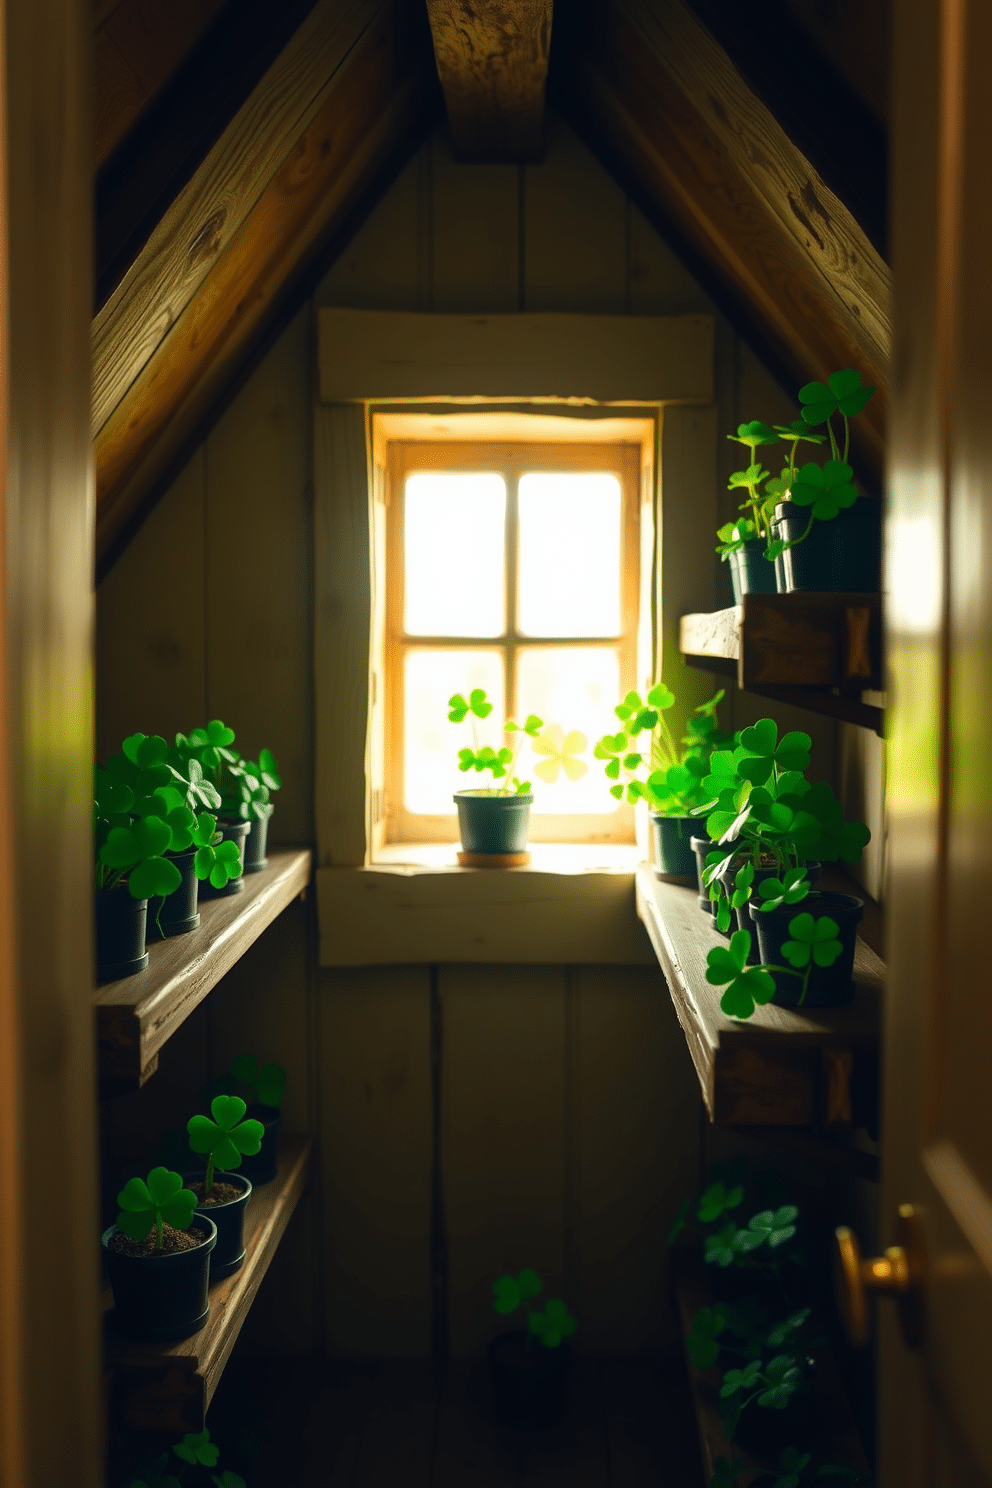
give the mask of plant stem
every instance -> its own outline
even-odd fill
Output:
[[[209,1196],[212,1190],[214,1178],[214,1167],[212,1155],[208,1157],[203,1188],[203,1197],[205,1198]]]
[[[164,1236],[163,1229],[163,1220],[161,1211],[156,1210],[156,1249],[161,1250],[163,1247]]]

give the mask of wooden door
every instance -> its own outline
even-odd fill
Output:
[[[885,1046],[885,1116],[881,1225],[885,1244],[893,1241],[898,1204],[918,1205],[924,1241],[925,1307],[922,1343],[906,1347],[891,1303],[880,1306],[880,1488],[974,1488],[992,1481],[992,1138],[990,1054],[992,1047],[992,534],[992,84],[992,7],[987,0],[900,0],[895,11],[893,262],[896,300],[887,554],[891,725],[889,759],[889,992]]]

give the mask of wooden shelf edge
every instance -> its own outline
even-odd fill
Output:
[[[190,933],[149,945],[149,966],[138,975],[102,985],[93,993],[97,1027],[98,1071],[106,1095],[139,1087],[154,1071],[158,1053],[178,1027],[275,918],[309,884],[313,859],[310,848],[271,852],[266,870],[246,877],[243,894],[202,902],[200,927]]]
[[[808,1445],[820,1461],[843,1461],[864,1476],[869,1476],[869,1466],[833,1352],[827,1344],[816,1345],[818,1422],[814,1442],[794,1444],[805,1450]],[[762,1458],[726,1441],[718,1406],[721,1371],[719,1364],[701,1372],[694,1367],[686,1349],[686,1367],[696,1415],[706,1483],[714,1472],[716,1459],[721,1456],[730,1460],[743,1458],[747,1463],[746,1471],[756,1476],[778,1467],[777,1458]],[[677,1247],[672,1253],[672,1283],[680,1331],[685,1344],[697,1309],[712,1304],[712,1294],[701,1257],[694,1251]]]
[[[137,1431],[201,1431],[206,1412],[248,1313],[289,1222],[309,1184],[311,1178],[313,1138],[287,1135],[281,1139],[277,1179],[253,1192],[245,1221],[246,1259],[240,1270],[209,1287],[210,1317],[204,1329],[190,1338],[166,1345],[144,1344],[118,1338],[112,1331],[112,1298],[107,1287],[102,1300],[106,1321],[105,1366],[113,1375],[114,1408],[123,1424]]]
[[[719,991],[705,982],[706,957],[710,947],[725,944],[698,907],[696,890],[659,881],[650,866],[643,863],[635,873],[636,906],[661,967],[694,1064],[710,1119],[719,1125],[837,1129],[874,1120],[872,1091],[876,1089],[884,964],[860,938],[855,960],[856,999],[845,1007],[799,1011],[770,1005],[758,1008],[745,1023],[728,1017],[719,1009]],[[863,1122],[854,1122],[856,1111],[866,1113]]]

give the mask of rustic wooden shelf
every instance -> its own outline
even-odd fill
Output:
[[[298,849],[271,852],[266,870],[246,876],[244,893],[205,901],[200,905],[201,923],[195,931],[149,945],[149,966],[138,975],[102,985],[95,990],[99,1077],[111,1091],[131,1089],[144,1083],[157,1067],[158,1052],[180,1025],[272,921],[307,886],[311,875],[311,851]]]
[[[719,1007],[720,990],[705,981],[706,957],[712,946],[727,945],[698,904],[697,889],[659,880],[651,866],[643,863],[636,871],[636,906],[658,957],[697,1072],[707,1110],[715,1123],[727,1126],[812,1128],[819,1132],[843,1131],[872,1118],[877,1097],[881,1000],[884,983],[884,963],[859,937],[854,966],[856,997],[844,1007],[801,1010],[769,1005],[757,1008],[750,1019],[742,1022],[725,1015]],[[853,1151],[849,1162],[856,1171],[869,1165],[867,1155]]]
[[[816,1462],[843,1462],[868,1478],[870,1471],[853,1414],[831,1349],[823,1343],[812,1349],[817,1362],[817,1420],[812,1441],[795,1444],[812,1451]],[[696,1370],[686,1353],[687,1370],[697,1418],[705,1480],[709,1483],[718,1457],[746,1460],[748,1474],[765,1473],[778,1466],[777,1458],[760,1458],[725,1440],[718,1405],[722,1370],[719,1363],[704,1371]],[[711,1305],[712,1297],[706,1270],[697,1252],[679,1247],[672,1252],[672,1274],[677,1311],[684,1340],[691,1331],[693,1318],[700,1307]]]
[[[741,605],[714,612],[683,615],[680,621],[680,648],[688,665],[734,677],[742,689],[774,700],[788,702],[882,732],[885,700],[877,693],[882,684],[881,595],[837,593],[746,594]]]
[[[206,1411],[248,1312],[289,1221],[310,1181],[313,1139],[289,1136],[281,1138],[277,1177],[272,1183],[254,1189],[245,1218],[246,1259],[239,1271],[215,1283],[209,1290],[210,1314],[206,1327],[192,1337],[170,1344],[144,1344],[122,1339],[113,1332],[112,1300],[109,1287],[104,1291],[105,1335],[105,1365],[110,1374],[114,1410],[122,1424],[136,1430],[183,1433],[202,1431]]]

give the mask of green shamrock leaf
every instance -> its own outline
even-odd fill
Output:
[[[183,1231],[189,1228],[197,1199],[192,1191],[185,1189],[180,1175],[164,1167],[156,1167],[150,1171],[146,1180],[131,1178],[116,1198],[121,1210],[117,1217],[118,1227],[135,1243],[144,1240],[154,1226],[157,1232],[156,1247],[161,1248],[163,1222]]]
[[[802,417],[807,424],[816,425],[824,422],[836,412],[840,412],[850,419],[862,411],[876,391],[875,387],[863,387],[861,373],[849,369],[833,373],[829,379],[829,387],[818,381],[805,385],[799,392],[799,400],[802,405]]]
[[[726,1319],[722,1310],[718,1308],[705,1307],[698,1310],[693,1319],[692,1328],[686,1340],[687,1347],[692,1364],[696,1370],[705,1370],[715,1363],[719,1355],[718,1337],[726,1326]]]
[[[230,1067],[230,1072],[237,1080],[252,1088],[256,1100],[262,1104],[272,1107],[281,1107],[284,1098],[287,1075],[285,1068],[280,1064],[272,1062],[261,1068],[254,1054],[246,1053],[233,1058]]]
[[[531,1299],[539,1294],[543,1286],[542,1278],[531,1268],[525,1268],[515,1277],[508,1274],[499,1278],[493,1283],[494,1307],[499,1314],[508,1315],[520,1308],[523,1301]]]
[[[778,436],[774,430],[759,420],[749,422],[739,424],[736,434],[726,436],[729,440],[740,443],[753,450],[762,445],[778,443]]]
[[[796,1332],[805,1324],[811,1314],[811,1308],[803,1308],[792,1314],[787,1318],[770,1329],[767,1335],[767,1342],[772,1347],[780,1347]]]
[[[795,1222],[798,1216],[798,1209],[791,1205],[783,1205],[774,1211],[770,1210],[762,1211],[750,1220],[746,1231],[741,1231],[737,1247],[744,1252],[750,1251],[767,1242],[768,1246],[773,1249],[784,1243],[796,1233]]]
[[[732,473],[728,481],[728,489],[734,489],[745,488],[751,490],[763,481],[767,479],[770,474],[758,461],[742,471],[736,471]]]
[[[713,947],[708,954],[706,980],[713,985],[729,984],[721,999],[721,1009],[730,1016],[745,1019],[753,1014],[755,1006],[770,1002],[776,991],[773,977],[761,967],[746,967],[751,945],[750,932],[738,931],[733,935],[729,947]]]
[[[263,748],[260,752],[258,761],[262,783],[270,790],[279,790],[282,786],[281,776],[274,756],[269,749]]]
[[[802,901],[808,895],[811,887],[803,864],[786,871],[781,880],[775,877],[764,880],[759,884],[758,892],[763,903],[758,907],[764,911],[771,911],[785,905],[792,905]]]
[[[800,1488],[802,1472],[811,1460],[811,1454],[807,1453],[802,1454],[793,1446],[786,1446],[780,1455],[780,1473],[773,1484],[773,1488]]]
[[[651,707],[660,711],[665,711],[674,706],[676,700],[674,692],[665,684],[659,682],[650,689],[647,696],[647,702]]]
[[[246,1480],[236,1473],[229,1469],[225,1469],[219,1476],[212,1474],[212,1481],[219,1488],[247,1488]]]
[[[743,1200],[744,1192],[743,1186],[739,1184],[728,1187],[723,1182],[714,1182],[701,1195],[696,1219],[701,1223],[713,1223],[725,1213],[738,1207]]]
[[[769,1387],[758,1396],[758,1405],[783,1410],[801,1383],[801,1372],[791,1356],[781,1355],[770,1360],[763,1372],[763,1380]]]
[[[219,1095],[212,1100],[210,1109],[213,1119],[196,1113],[187,1123],[191,1150],[208,1158],[208,1175],[206,1185],[208,1192],[211,1185],[213,1169],[230,1170],[240,1166],[242,1156],[258,1154],[264,1134],[263,1123],[251,1118],[243,1120],[247,1107],[243,1100],[238,1096]]]
[[[741,756],[737,763],[737,770],[740,776],[756,785],[764,785],[776,771],[803,772],[809,765],[812,740],[808,734],[798,731],[789,732],[777,742],[777,726],[772,719],[761,719],[757,724],[742,731],[740,748]]]
[[[811,508],[814,516],[821,520],[830,520],[836,517],[841,509],[850,508],[859,497],[853,482],[853,469],[843,461],[836,460],[827,462],[822,467],[813,462],[808,462],[797,471],[791,487],[791,499],[798,506]]]
[[[208,1428],[197,1434],[187,1434],[181,1443],[174,1444],[173,1450],[180,1459],[189,1464],[211,1467],[216,1466],[219,1456],[219,1449],[210,1439],[210,1433]]]
[[[704,1240],[704,1260],[706,1264],[712,1264],[725,1268],[733,1263],[738,1253],[734,1243],[738,1232],[735,1223],[729,1222],[718,1233],[707,1235]]]
[[[752,1389],[757,1383],[761,1370],[761,1360],[754,1360],[747,1364],[744,1369],[731,1369],[724,1375],[719,1397],[726,1399],[738,1393]]]
[[[791,938],[782,944],[782,954],[793,968],[801,971],[812,962],[819,967],[830,967],[842,953],[843,947],[838,937],[839,927],[830,916],[824,915],[816,919],[806,911],[789,921],[789,933]]]
[[[577,1320],[568,1310],[564,1302],[559,1299],[548,1299],[543,1312],[533,1311],[529,1314],[527,1322],[529,1332],[537,1336],[542,1344],[548,1348],[557,1348],[565,1338],[573,1335],[577,1328]]]

